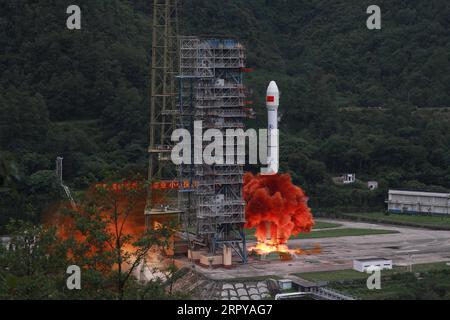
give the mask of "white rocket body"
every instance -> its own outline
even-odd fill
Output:
[[[266,104],[268,115],[268,145],[267,164],[267,168],[263,168],[261,174],[266,175],[274,175],[278,173],[279,167],[279,141],[278,118],[279,96],[279,91],[277,85],[275,81],[271,81],[267,89],[266,100]]]

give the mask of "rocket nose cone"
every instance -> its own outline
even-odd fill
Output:
[[[275,81],[271,81],[269,84],[268,89],[267,87],[267,92],[276,93],[278,93],[279,92],[278,87]]]
[[[279,90],[277,85],[275,81],[271,81],[267,89],[266,100],[266,104],[268,108],[278,108],[279,102]]]

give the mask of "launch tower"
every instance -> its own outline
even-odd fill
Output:
[[[170,138],[172,133],[176,128],[180,114],[176,105],[177,93],[177,88],[175,76],[178,71],[178,22],[179,0],[153,0],[152,50],[151,70],[149,136],[150,140],[148,151],[149,152],[148,177],[149,187],[145,212],[147,228],[151,226],[155,217],[171,214],[176,218],[181,212],[177,206],[177,188],[172,187],[173,181],[178,179],[176,168],[171,161],[170,154],[173,145]],[[169,186],[162,188],[158,185]]]
[[[179,85],[179,94],[178,105],[180,109],[180,125],[184,128],[189,129],[192,137],[192,151],[203,153],[203,149],[211,142],[202,142],[194,145],[194,122],[202,121],[202,129],[219,129],[226,141],[226,129],[244,129],[243,119],[250,115],[251,109],[246,108],[246,91],[243,84],[243,73],[245,69],[245,49],[241,43],[231,39],[202,39],[195,37],[180,38]],[[245,219],[244,208],[245,204],[242,196],[243,180],[243,166],[236,163],[238,148],[234,146],[234,164],[196,164],[179,166],[180,181],[179,198],[179,208],[184,208],[189,227],[207,246],[210,255],[222,254],[223,249],[224,261],[228,251],[229,260],[233,250],[244,264],[247,260],[245,237],[243,230]],[[224,147],[224,157],[228,156]],[[189,180],[191,183],[181,183]]]

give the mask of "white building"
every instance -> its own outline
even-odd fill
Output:
[[[353,174],[345,174],[341,177],[343,178],[343,183],[346,184],[352,184],[356,182],[356,174],[352,173]]]
[[[387,202],[388,206],[388,211],[396,213],[415,213],[438,214],[450,215],[450,193],[435,193],[425,192],[409,191],[389,190],[388,198]]]
[[[282,280],[278,280],[278,283],[281,290],[288,290],[292,289],[292,280],[286,279],[280,279]]]
[[[383,258],[366,258],[364,259],[357,259],[353,260],[353,269],[360,272],[366,272],[369,267],[373,266],[377,267],[381,270],[387,270],[392,269],[392,260],[387,259]]]

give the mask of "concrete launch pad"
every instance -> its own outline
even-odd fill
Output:
[[[353,222],[338,220],[326,220],[318,219],[318,221],[337,223],[343,228],[387,229],[399,232],[391,234],[313,239],[289,240],[289,249],[320,246],[320,253],[296,256],[292,261],[260,261],[256,260],[250,261],[248,265],[238,265],[233,269],[220,269],[197,268],[200,273],[213,280],[228,280],[236,278],[257,277],[276,275],[282,277],[295,273],[351,269],[353,259],[377,256],[392,259],[395,265],[404,265],[445,261],[450,261],[450,231],[439,231],[397,226]],[[254,245],[250,241],[249,246]]]

